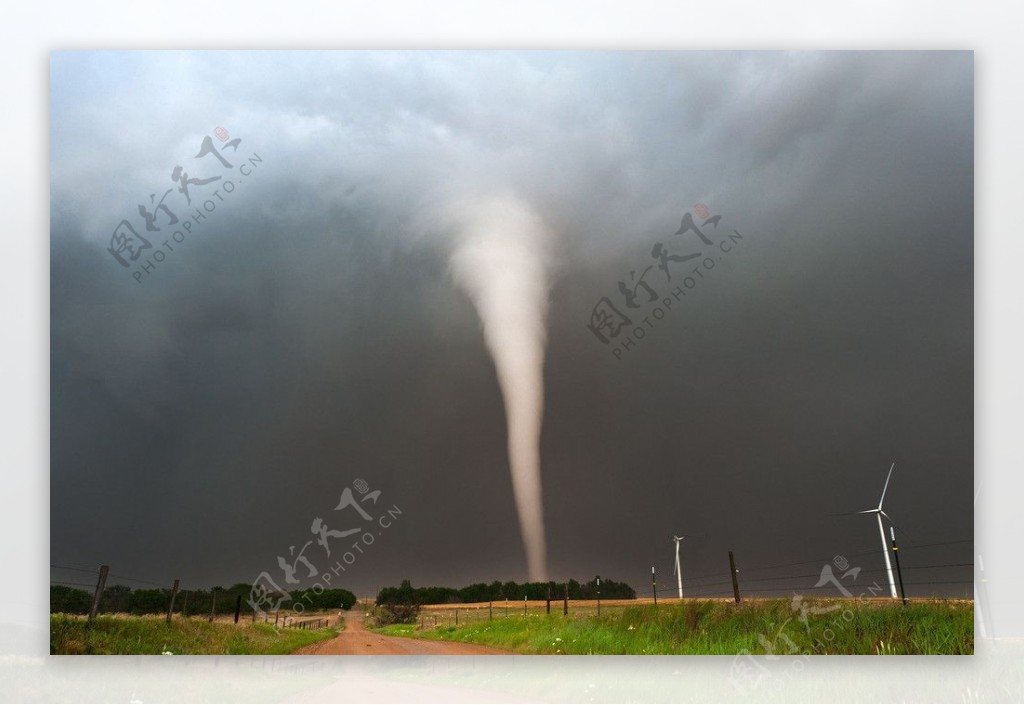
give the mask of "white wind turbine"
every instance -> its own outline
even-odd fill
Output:
[[[882,519],[883,515],[892,525],[892,519],[884,512],[883,507],[884,497],[895,466],[895,460],[891,466],[885,482],[878,506],[875,508],[858,512],[855,514],[875,514],[877,519],[881,540],[886,569],[892,596],[895,600],[898,597],[889,555],[889,549],[886,540]]]

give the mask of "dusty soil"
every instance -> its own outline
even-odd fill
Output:
[[[345,630],[336,638],[320,642],[301,649],[294,653],[305,655],[498,655],[510,654],[511,652],[480,645],[385,636],[364,629],[363,624],[365,613],[357,607],[344,614]]]

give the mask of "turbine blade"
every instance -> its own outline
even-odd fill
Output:
[[[885,483],[878,507],[879,510],[881,510],[884,499],[885,494],[892,474],[895,467],[895,461],[893,461],[886,479]]]
[[[861,514],[875,513],[879,510],[876,509],[869,509],[871,510],[849,512],[835,513],[831,513],[823,515],[829,517],[844,516],[849,516]]]

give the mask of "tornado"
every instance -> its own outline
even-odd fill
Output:
[[[543,412],[543,370],[548,302],[547,234],[540,218],[528,204],[515,197],[496,197],[459,204],[449,211],[457,234],[449,263],[453,279],[470,297],[480,318],[486,346],[493,360],[504,404],[507,427],[508,453],[513,492],[531,582],[547,581],[545,530],[544,526],[539,444]]]

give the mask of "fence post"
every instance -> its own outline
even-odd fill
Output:
[[[211,591],[211,609],[210,613],[209,622],[213,621],[215,616],[216,600],[216,590],[214,587]]]
[[[738,582],[738,570],[736,569],[734,555],[732,551],[729,551],[730,570],[733,589],[735,602],[737,604],[741,603],[741,599]]]
[[[568,616],[568,587],[566,582],[564,585],[563,611],[563,616]]]
[[[546,610],[546,614],[550,615],[551,607],[551,588],[549,584],[547,588]]]
[[[173,609],[176,597],[179,587],[179,579],[175,579],[173,583],[166,619],[167,623],[170,624],[172,617]]]
[[[489,621],[493,621],[493,602],[491,601],[490,600],[488,610],[489,608]]]
[[[241,600],[241,595],[236,595],[236,603],[234,617],[234,623],[237,624],[239,620],[240,616]],[[255,607],[254,609],[254,618],[255,616]]]
[[[459,626],[459,608],[455,608],[455,627]]]
[[[190,590],[185,590],[183,597],[182,616],[186,618],[188,617],[187,611],[188,599]]]
[[[890,524],[890,533],[892,541],[892,551],[895,563],[900,589],[900,593],[902,597],[902,602],[905,607],[907,604],[907,599],[904,587],[897,544],[895,538],[894,527]]]
[[[98,580],[93,599],[88,616],[88,620],[93,620],[97,615],[100,604],[102,594],[105,588],[105,583],[107,578],[109,567],[108,565],[100,565]]]
[[[652,588],[654,604],[656,607],[657,603],[656,580],[655,566],[651,566],[651,574]]]

